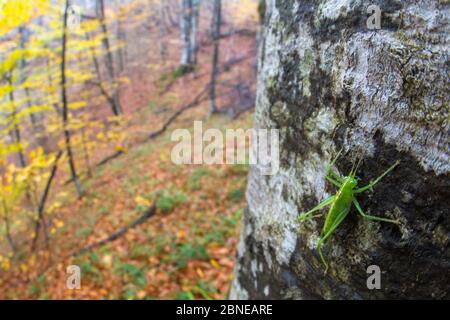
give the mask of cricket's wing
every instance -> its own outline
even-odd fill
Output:
[[[348,214],[351,206],[346,203],[343,203],[337,200],[333,204],[330,208],[325,220],[325,221],[321,234],[322,237],[328,234],[330,230],[335,229],[339,226]]]

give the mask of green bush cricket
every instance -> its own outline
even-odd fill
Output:
[[[347,216],[353,203],[357,210],[365,219],[394,223],[398,224],[399,222],[395,220],[373,216],[365,214],[355,196],[355,195],[366,191],[374,186],[400,163],[397,161],[381,175],[364,187],[357,188],[359,178],[356,175],[357,168],[352,168],[348,176],[342,177],[336,172],[332,168],[334,164],[341,154],[342,149],[336,157],[327,167],[326,178],[332,184],[339,188],[338,192],[334,195],[322,201],[315,207],[309,211],[300,215],[298,220],[303,221],[319,216],[311,216],[311,214],[330,205],[330,208],[326,216],[325,220],[316,249],[317,249],[322,262],[325,266],[325,274],[328,269],[328,265],[323,256],[322,248],[325,243]]]

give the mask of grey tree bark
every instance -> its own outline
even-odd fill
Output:
[[[197,38],[199,19],[200,0],[181,0],[180,24],[180,28],[182,44],[181,58],[180,65],[188,71],[190,71],[195,65],[197,61],[198,42]]]
[[[261,45],[255,127],[280,129],[280,170],[273,176],[262,176],[258,165],[251,166],[247,194],[248,206],[243,221],[236,268],[230,297],[245,299],[269,298],[304,299],[450,298],[450,253],[449,174],[448,57],[449,52],[448,33],[449,2],[433,0],[405,1],[383,0],[375,1],[381,10],[381,30],[368,29],[367,19],[373,18],[373,12],[367,13],[368,3],[360,0],[325,0],[317,1],[267,0],[264,33]],[[343,147],[344,153],[335,166],[341,175],[346,175],[355,161],[363,159],[358,174],[362,186],[379,175],[399,158],[401,164],[372,190],[360,195],[358,199],[366,213],[400,220],[400,225],[365,220],[353,209],[323,250],[331,268],[326,276],[315,246],[324,221],[323,217],[300,223],[297,216],[337,191],[324,178],[327,163]],[[367,268],[371,264],[381,268],[381,290],[367,289]]]
[[[167,49],[166,39],[165,38],[167,34],[166,15],[165,10],[164,10],[166,5],[165,0],[160,0],[159,7],[159,19],[158,23],[159,27],[159,44],[160,58],[164,63],[166,59]]]
[[[216,84],[219,71],[219,59],[220,41],[222,18],[222,5],[221,0],[214,0],[213,5],[213,15],[212,19],[213,21],[212,25],[213,29],[212,31],[213,45],[213,54],[212,61],[211,76],[209,92],[209,114],[217,113],[218,111],[216,99]]]
[[[191,25],[190,38],[191,63],[194,65],[198,64],[197,63],[198,42],[198,38],[199,20],[200,7],[200,0],[192,0],[192,5],[191,20],[190,27]]]
[[[29,115],[30,121],[37,145],[43,147],[44,151],[48,151],[48,138],[45,132],[44,124],[44,120],[42,116],[34,112],[30,112]],[[26,50],[29,41],[30,31],[24,26],[19,27],[20,41],[20,47],[22,50]],[[20,74],[19,78],[19,82],[22,86],[27,79],[27,69],[26,71],[28,65],[26,60],[23,56],[19,64],[19,70]],[[24,91],[27,108],[31,109],[33,105],[33,101],[32,92],[28,86],[25,86]]]
[[[19,28],[20,40],[20,46],[21,50],[25,50],[26,48],[29,36],[29,32],[24,25]],[[26,80],[27,77],[26,74],[27,61],[23,57],[20,61],[19,65],[20,71],[20,84],[23,84]],[[25,91],[26,100],[28,108],[31,108],[32,104],[30,92],[30,90],[27,86],[24,91]],[[30,116],[29,114],[31,125],[35,128],[36,128],[38,120],[36,118],[36,114],[32,112],[30,112]]]
[[[181,60],[180,62],[181,66],[191,66],[191,49],[190,42],[191,20],[192,0],[181,0],[180,26],[182,45]]]
[[[118,86],[116,79],[113,56],[109,40],[108,30],[105,18],[105,9],[104,0],[98,0],[96,3],[96,12],[99,19],[103,36],[102,42],[106,56],[106,60],[105,60],[108,77],[108,81],[113,101],[113,105],[112,110],[114,115],[117,116],[121,114],[122,110],[120,102]]]
[[[71,175],[71,180],[74,182],[79,199],[83,196],[83,191],[75,165],[75,162],[71,142],[71,135],[70,131],[68,127],[69,116],[68,103],[66,83],[66,59],[67,37],[68,9],[69,11],[70,4],[69,0],[66,0],[65,5],[63,20],[62,40],[61,59],[60,67],[61,71],[60,76],[61,97],[62,117],[64,136],[65,146],[67,154],[69,167]]]
[[[12,111],[10,116],[12,124],[12,127],[10,131],[10,135],[14,143],[17,144],[17,152],[19,163],[21,168],[25,168],[27,164],[26,165],[26,161],[22,144],[20,125],[20,118],[18,118],[18,112],[14,94],[14,89],[12,77],[11,75],[6,78],[8,83],[12,88],[9,94],[9,100],[12,107]]]
[[[123,7],[122,7],[119,2],[118,6],[119,14],[117,21],[117,33],[116,37],[118,42],[122,45],[118,48],[117,56],[119,72],[123,72],[125,66],[126,48],[126,33],[122,25],[123,22],[126,22],[126,13]]]

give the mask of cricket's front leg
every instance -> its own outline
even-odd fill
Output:
[[[396,161],[394,165],[393,165],[381,175],[367,185],[361,188],[354,190],[354,193],[360,193],[372,188],[383,178],[391,171],[400,163],[400,161]]]

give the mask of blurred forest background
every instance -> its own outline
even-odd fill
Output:
[[[262,8],[256,0],[19,0],[0,0],[0,271],[0,299],[103,299],[214,299],[227,297],[232,277],[240,219],[245,203],[247,165],[176,165],[171,162],[171,132],[177,128],[192,129],[194,120],[204,120],[204,128],[251,128],[255,93],[257,42]],[[81,290],[71,290],[66,287],[68,265],[78,265],[81,269]]]

